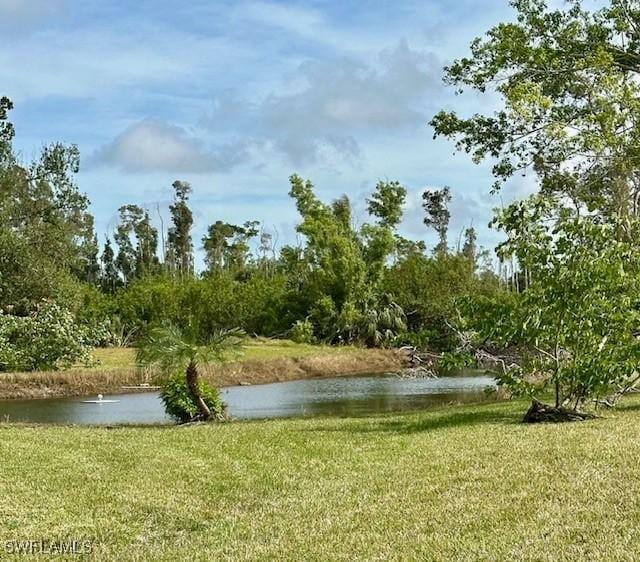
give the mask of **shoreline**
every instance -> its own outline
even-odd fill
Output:
[[[403,353],[393,349],[363,349],[350,349],[342,353],[318,353],[295,356],[240,360],[218,365],[206,366],[201,373],[203,379],[218,387],[264,384],[296,380],[365,374],[381,374],[402,369],[407,364]],[[153,385],[157,373],[150,371],[142,371],[134,367],[118,367],[114,368],[75,369],[55,371],[20,373],[0,373],[0,400],[61,398],[97,394],[123,394],[137,391],[148,392],[154,389],[125,389],[124,386],[135,386],[145,383]]]

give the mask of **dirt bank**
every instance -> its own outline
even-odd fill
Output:
[[[216,386],[231,386],[241,384],[263,384],[273,382],[320,377],[343,376],[358,374],[375,374],[396,371],[404,366],[403,356],[394,350],[360,349],[342,353],[308,355],[301,357],[287,357],[238,361],[227,364],[207,367],[202,375]],[[132,392],[122,386],[154,382],[155,373],[143,372],[131,367],[104,369],[79,369],[51,372],[13,373],[0,374],[0,399],[45,398]]]

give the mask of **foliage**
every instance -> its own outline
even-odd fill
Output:
[[[402,208],[406,199],[406,188],[396,181],[390,182],[378,182],[375,190],[371,197],[367,200],[367,209],[370,215],[377,217],[382,225],[387,227],[394,228],[399,224],[402,218],[403,212]]]
[[[190,363],[201,365],[214,362],[221,363],[227,360],[230,352],[238,351],[242,346],[243,333],[239,330],[232,330],[220,331],[211,335],[207,340],[201,341],[197,334],[183,330],[173,325],[168,324],[155,327],[150,330],[137,348],[136,360],[139,365],[158,365],[163,373],[170,374],[185,370]]]
[[[315,340],[314,335],[313,324],[307,319],[303,320],[297,320],[292,327],[290,335],[290,339],[296,343],[313,343]]]
[[[174,375],[163,381],[160,396],[166,411],[172,418],[181,423],[185,423],[190,421],[197,417],[198,413],[198,407],[194,401],[187,385],[185,377],[181,375]],[[207,405],[215,419],[223,420],[225,415],[225,407],[218,390],[210,385],[205,381],[199,381],[199,387],[202,398]]]
[[[451,200],[450,187],[445,187],[438,190],[425,190],[422,195],[423,203],[423,207],[426,213],[424,220],[426,226],[434,228],[438,236],[439,241],[435,249],[435,253],[446,253],[448,248],[447,237],[450,218],[450,213],[448,206]]]
[[[258,221],[246,221],[243,226],[232,225],[219,220],[209,226],[207,235],[202,238],[203,246],[205,253],[205,262],[211,272],[225,268],[237,272],[242,270],[246,266],[250,251],[249,242],[258,235]],[[266,239],[262,240],[266,243]]]
[[[125,283],[135,277],[140,277],[158,270],[159,266],[159,261],[157,257],[158,231],[151,223],[149,212],[137,205],[126,205],[119,208],[120,220],[115,232],[114,237],[119,249],[114,265],[116,265]],[[107,255],[102,254],[105,261],[105,284],[113,286],[117,284],[112,280],[113,272],[108,269],[113,258],[109,240],[107,238],[106,247]]]
[[[193,221],[193,215],[188,205],[189,194],[192,190],[191,185],[187,182],[177,180],[172,185],[175,193],[174,201],[170,206],[173,225],[169,229],[167,235],[168,246],[166,259],[170,271],[177,271],[183,277],[193,274],[193,246],[191,232]]]
[[[303,219],[296,229],[306,237],[307,245],[292,264],[302,275],[301,297],[306,300],[307,314],[317,336],[324,341],[344,343],[358,342],[368,345],[388,345],[405,326],[403,310],[393,301],[392,293],[380,290],[387,260],[396,252],[398,237],[395,230],[402,216],[402,207],[407,191],[396,182],[380,182],[368,202],[368,210],[377,220],[376,224],[365,223],[358,232],[351,226],[351,205],[349,199],[345,196],[327,205],[318,200],[314,193],[313,185],[297,176],[291,176],[291,194]],[[299,263],[307,265],[300,269]]]
[[[64,307],[75,308],[79,279],[95,278],[96,254],[95,239],[93,233],[93,218],[88,211],[88,200],[77,188],[74,179],[79,169],[79,154],[76,147],[57,144],[44,146],[38,158],[27,164],[20,164],[12,146],[14,128],[8,121],[8,112],[13,106],[6,97],[0,100],[0,308],[22,315],[28,314],[44,299],[56,299]]]
[[[519,344],[530,350],[530,356],[521,368],[506,374],[502,382],[518,392],[539,393],[550,387],[554,390],[556,405],[580,409],[590,399],[616,395],[638,379],[637,366],[640,360],[640,342],[635,335],[640,322],[640,255],[634,240],[616,239],[619,222],[593,215],[582,216],[569,209],[556,207],[546,198],[535,196],[526,201],[514,204],[497,215],[496,224],[507,233],[507,241],[499,248],[502,255],[513,254],[531,275],[530,284],[524,292],[500,303],[481,301],[466,309],[470,322],[483,336],[502,345]],[[640,234],[640,224],[625,222],[625,228]]]
[[[476,162],[488,156],[497,160],[492,170],[496,178],[495,188],[514,175],[531,169],[539,176],[542,193],[566,195],[573,203],[607,214],[637,214],[640,185],[636,172],[638,156],[637,117],[640,106],[640,60],[638,56],[638,12],[628,0],[612,0],[609,5],[594,11],[584,10],[580,1],[567,2],[561,9],[549,9],[542,0],[519,0],[512,2],[518,14],[515,21],[499,24],[471,43],[471,55],[456,61],[446,69],[445,79],[461,92],[467,87],[478,91],[498,94],[503,106],[490,115],[477,114],[468,118],[442,110],[432,121],[436,134],[456,138],[458,148],[470,153]]]
[[[442,374],[451,374],[473,366],[475,362],[472,355],[463,351],[450,351],[442,354],[437,363],[438,372]]]
[[[370,346],[390,346],[401,331],[432,330],[446,348],[446,324],[452,316],[454,298],[445,294],[477,289],[474,267],[465,267],[460,281],[457,258],[441,243],[442,278],[450,258],[455,267],[447,282],[435,275],[427,278],[418,291],[407,290],[410,281],[401,277],[416,263],[426,259],[424,242],[407,239],[398,234],[408,190],[397,181],[379,181],[366,201],[367,219],[357,228],[354,223],[351,200],[345,195],[326,203],[319,198],[312,183],[294,175],[290,177],[290,194],[300,215],[298,244],[277,249],[278,232],[269,233],[255,219],[233,224],[220,220],[212,221],[202,241],[207,269],[202,275],[195,275],[192,233],[195,218],[190,207],[191,185],[181,180],[173,183],[174,199],[169,208],[170,220],[166,230],[158,208],[156,226],[148,209],[134,203],[120,206],[115,230],[105,236],[101,255],[86,197],[77,187],[74,180],[80,166],[77,147],[55,144],[45,147],[36,161],[21,165],[12,147],[14,128],[7,118],[13,103],[4,98],[0,99],[0,308],[14,315],[28,316],[42,300],[52,300],[71,312],[88,335],[85,342],[94,345],[122,345],[134,338],[143,340],[153,326],[168,322],[204,342],[217,331],[239,327],[252,335],[283,336],[295,325],[294,336],[330,343],[353,343]],[[446,237],[449,191],[442,191],[435,214],[447,219],[438,223],[439,233]],[[475,231],[469,230],[465,243],[466,264],[475,260]],[[447,302],[442,313],[429,300]],[[440,316],[433,322],[427,315]]]
[[[78,325],[70,312],[51,302],[44,302],[28,316],[17,316],[5,313],[0,314],[0,371],[16,371],[53,370],[70,366],[80,361],[88,362],[90,358],[86,331]]]
[[[415,341],[421,348],[428,347],[437,350],[453,349],[456,344],[455,335],[450,326],[458,324],[458,301],[467,295],[476,294],[493,295],[502,291],[499,281],[493,274],[488,273],[481,277],[475,274],[475,265],[463,255],[437,253],[432,258],[419,253],[412,253],[386,270],[383,285],[386,291],[392,294],[395,301],[405,311],[408,330],[418,335],[416,339],[404,337],[404,341],[408,343]]]

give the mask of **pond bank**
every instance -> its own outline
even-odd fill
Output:
[[[315,352],[307,350],[300,357],[295,355],[237,360],[223,365],[206,366],[202,377],[219,387],[247,384],[257,384],[323,377],[344,376],[356,374],[377,374],[400,370],[405,364],[405,357],[395,350],[345,348],[341,349],[322,350]],[[150,371],[142,372],[131,365],[120,367],[78,368],[62,371],[0,374],[0,399],[17,399],[67,397],[103,393],[115,394],[132,392],[122,387],[145,383],[153,385],[155,373]]]

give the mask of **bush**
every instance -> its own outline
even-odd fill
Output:
[[[90,350],[86,332],[76,323],[72,313],[56,304],[47,302],[40,305],[34,312],[27,316],[18,316],[0,313],[0,371],[18,371],[53,370],[70,366],[79,361],[89,362]]]
[[[161,389],[160,396],[168,415],[181,423],[192,421],[197,418],[198,409],[192,398],[184,375],[175,375],[164,382]],[[202,398],[212,412],[212,419],[224,420],[226,407],[222,400],[218,389],[201,380],[199,386]]]
[[[311,322],[307,319],[303,320],[299,320],[295,322],[291,330],[290,336],[291,340],[297,343],[304,343],[309,344],[314,343],[315,339],[314,335],[313,326]]]

